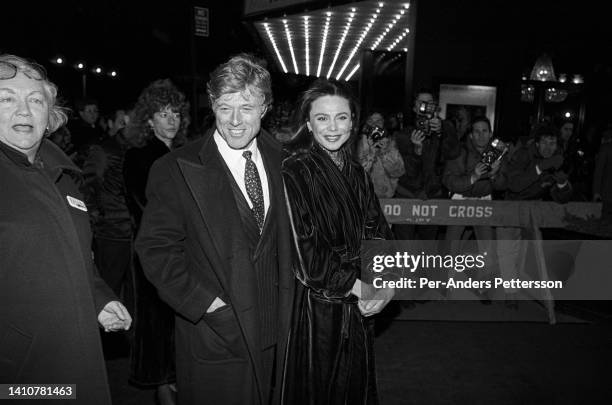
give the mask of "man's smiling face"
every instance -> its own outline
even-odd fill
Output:
[[[248,87],[245,91],[224,94],[215,100],[213,108],[216,119],[216,127],[219,133],[231,148],[236,149],[244,149],[250,146],[252,140],[256,137],[260,130],[261,124],[261,120],[265,113],[266,109],[263,95],[255,89]]]

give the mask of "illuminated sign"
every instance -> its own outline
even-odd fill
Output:
[[[365,49],[381,51],[408,51],[408,39],[411,29],[408,25],[408,16],[410,12],[410,3],[405,1],[391,0],[393,1],[366,1],[306,12],[280,18],[271,18],[254,22],[255,27],[274,56],[276,61],[283,72],[328,78],[338,80],[351,80],[359,69],[359,51]]]

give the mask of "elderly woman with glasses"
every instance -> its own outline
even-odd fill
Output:
[[[110,396],[96,319],[106,331],[128,329],[132,319],[125,308],[98,276],[93,264],[91,252],[91,234],[87,210],[77,186],[81,172],[62,151],[44,137],[66,123],[66,114],[56,105],[57,87],[46,78],[42,67],[16,56],[0,54],[0,185],[3,195],[0,201],[0,381],[4,383],[37,384],[75,384],[62,392],[76,394],[76,404],[111,404]]]

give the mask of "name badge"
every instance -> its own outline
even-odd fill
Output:
[[[67,198],[69,205],[79,210],[87,212],[87,208],[84,202],[80,200],[70,196],[67,196]]]

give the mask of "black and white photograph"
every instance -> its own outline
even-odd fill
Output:
[[[464,0],[177,0],[167,3],[110,0],[4,1],[0,26],[0,403],[30,404],[135,405],[572,405],[612,403],[612,154],[612,26],[605,2],[558,0]]]

